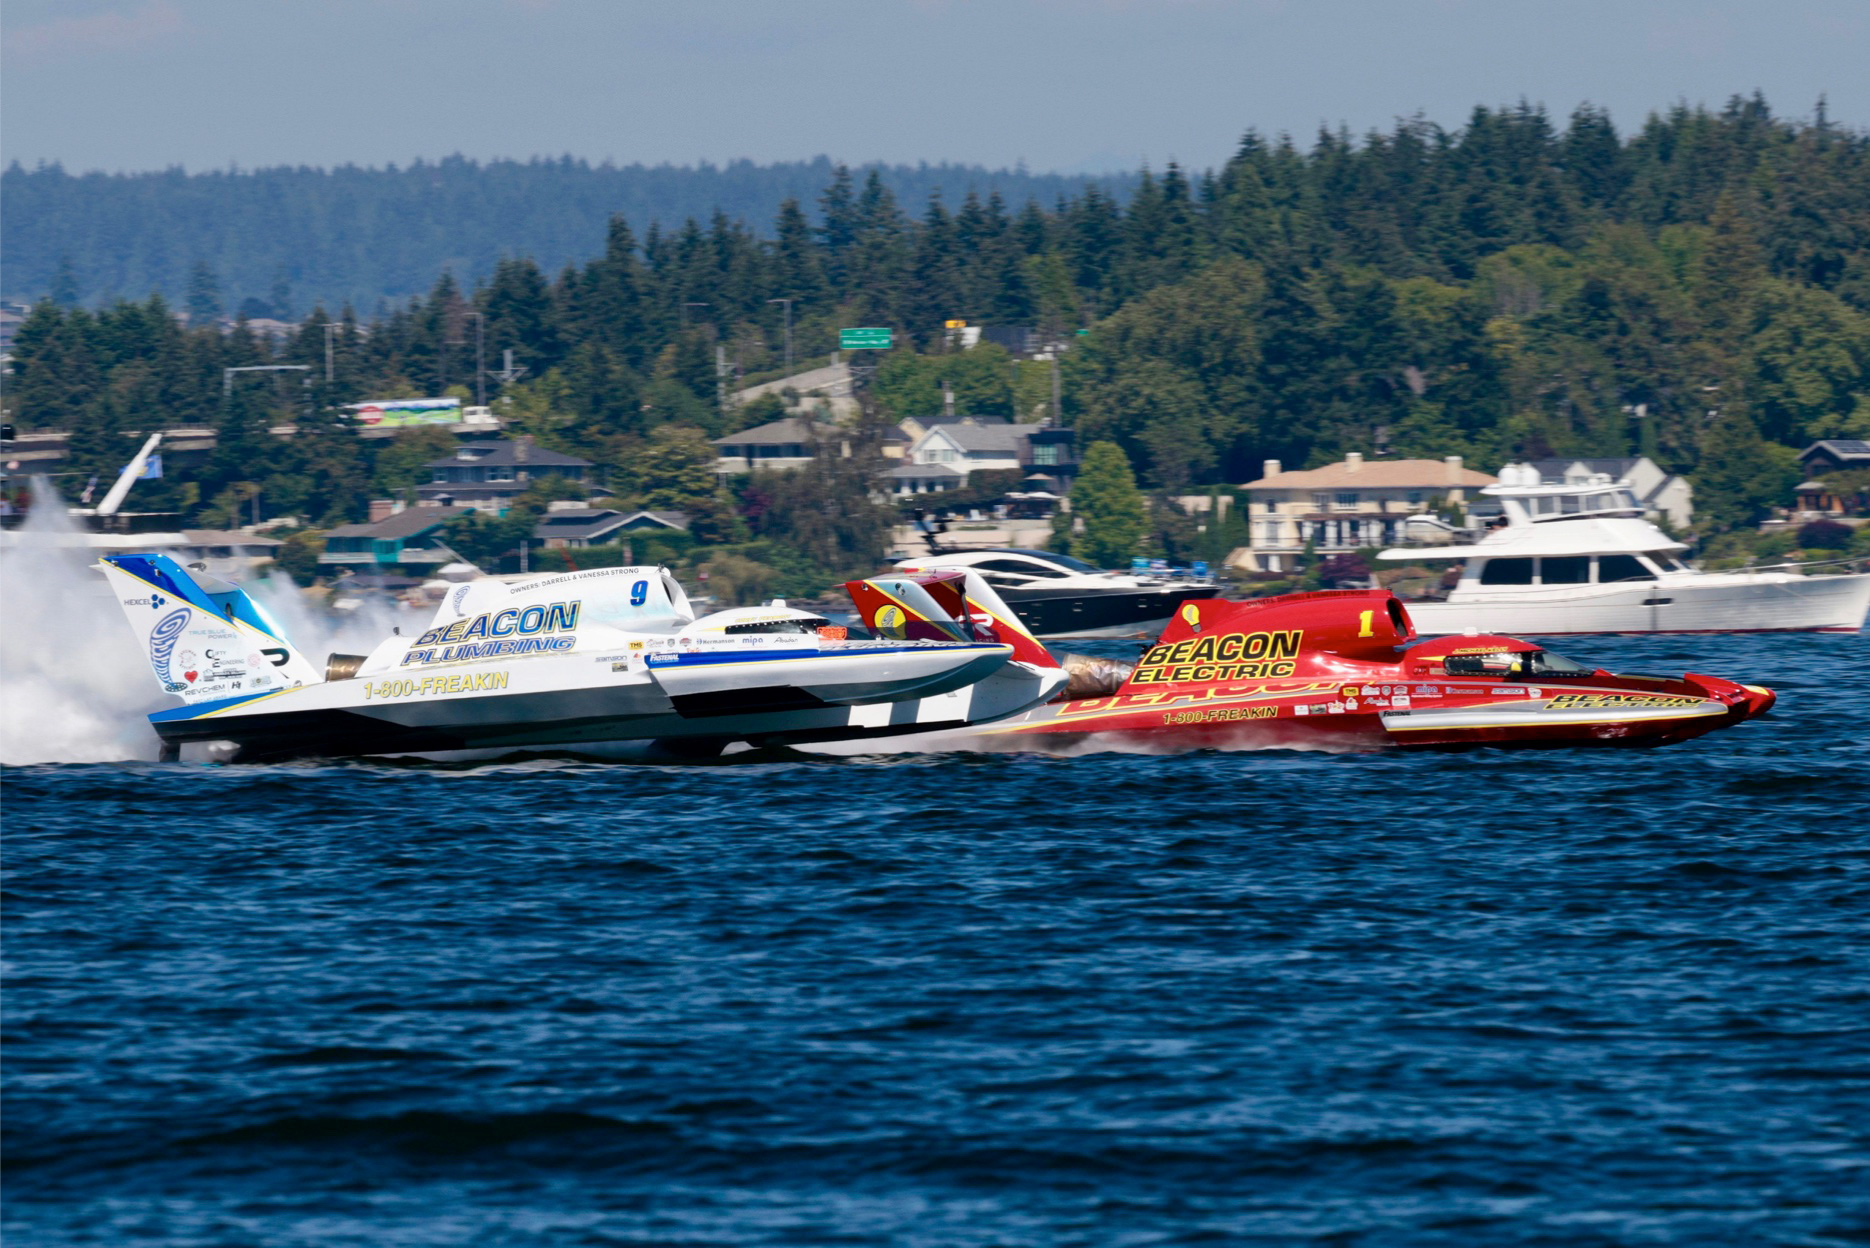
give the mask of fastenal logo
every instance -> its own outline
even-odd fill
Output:
[[[170,661],[178,639],[189,621],[191,613],[188,608],[179,608],[162,619],[151,632],[149,640],[150,658],[156,674],[165,685],[173,683],[169,673]]]

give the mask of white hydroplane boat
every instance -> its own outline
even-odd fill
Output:
[[[386,638],[367,655],[331,655],[322,668],[302,654],[238,585],[189,570],[163,554],[105,555],[100,563],[163,688],[184,704],[149,716],[169,760],[187,743],[232,743],[239,761],[584,745],[649,740],[716,749],[732,742],[783,743],[848,739],[962,727],[996,720],[1045,702],[1061,689],[1067,677],[977,574],[952,574],[951,612],[917,598],[917,609],[937,611],[948,622],[938,639],[848,639],[821,617],[778,604],[719,612],[696,619],[677,580],[661,567],[629,567],[546,575],[511,584],[486,578],[451,591],[425,632]],[[925,594],[924,587],[891,583],[898,593]]]

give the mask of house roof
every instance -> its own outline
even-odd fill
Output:
[[[413,537],[438,526],[454,516],[463,514],[470,509],[453,507],[412,507],[403,510],[375,523],[345,525],[330,530],[327,537],[368,537],[378,539],[393,539]]]
[[[1870,441],[1858,439],[1827,439],[1818,441],[1800,453],[1799,458],[1803,461],[1817,453],[1822,452],[1843,463],[1862,460],[1870,464]]]
[[[690,520],[688,513],[677,510],[654,510],[644,509],[623,517],[623,526],[631,528],[642,528],[650,526],[635,523],[641,520],[647,520],[656,526],[685,531],[689,528]]]
[[[891,468],[887,471],[886,476],[899,479],[930,479],[942,477],[963,477],[968,474],[954,466],[946,464],[916,464],[910,463]]]
[[[284,543],[276,538],[237,531],[184,529],[182,533],[188,544],[194,546],[226,546],[265,549],[276,548]]]
[[[722,448],[759,445],[779,445],[814,442],[823,439],[837,430],[836,426],[812,421],[801,417],[788,417],[777,421],[770,422],[715,440],[714,445]]]
[[[967,423],[982,425],[1008,425],[1013,423],[1010,417],[1004,415],[988,414],[953,414],[945,414],[915,418],[926,428]]]
[[[1529,461],[1532,467],[1538,470],[1542,478],[1562,477],[1563,473],[1574,464],[1582,465],[1589,472],[1606,474],[1614,478],[1620,478],[1641,461],[1639,457],[1605,458],[1571,457],[1549,457]]]
[[[1454,487],[1478,487],[1495,484],[1496,478],[1488,474],[1464,468],[1451,468],[1443,459],[1366,460],[1354,469],[1346,461],[1314,469],[1285,471],[1247,483],[1243,489],[1313,489],[1402,488],[1443,489]]]
[[[687,513],[673,510],[640,510],[627,514],[614,509],[563,508],[545,514],[535,526],[535,536],[587,540],[620,530],[638,530],[652,528],[686,531],[690,525]]]
[[[526,443],[504,440],[465,444],[459,451],[447,457],[429,462],[426,466],[433,468],[456,467],[471,464],[498,466],[563,466],[590,467],[591,461],[545,449]],[[463,452],[473,452],[464,456]]]
[[[1002,452],[1011,456],[1017,455],[1027,435],[1043,426],[1036,424],[995,424],[955,423],[941,425],[931,430],[927,436],[933,437],[937,432],[965,452]]]
[[[622,513],[613,509],[595,509],[581,508],[552,511],[540,517],[535,526],[534,535],[541,538],[590,539],[620,527],[624,518]]]

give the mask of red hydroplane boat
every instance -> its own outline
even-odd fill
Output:
[[[1531,642],[1503,636],[1469,635],[1419,640],[1404,605],[1386,590],[1299,593],[1249,601],[1197,600],[1184,604],[1160,638],[1132,668],[1106,661],[1065,662],[1076,677],[1060,699],[970,733],[970,740],[999,748],[1061,748],[1081,743],[1173,748],[1654,746],[1684,741],[1766,712],[1776,699],[1769,689],[1693,673],[1677,677],[1619,674],[1579,665]],[[984,611],[955,573],[876,578],[849,586],[866,625],[879,634],[912,638],[991,634],[1024,650],[1044,652],[1016,624]]]

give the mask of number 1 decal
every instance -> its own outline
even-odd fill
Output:
[[[1359,614],[1360,624],[1359,637],[1374,637],[1373,626],[1373,618],[1375,614],[1373,610],[1366,610]]]

